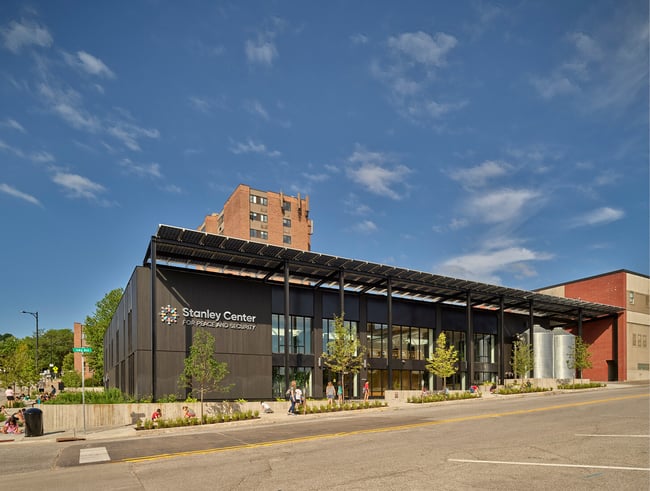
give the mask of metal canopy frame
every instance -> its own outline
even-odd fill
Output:
[[[551,326],[575,325],[582,322],[615,315],[624,310],[618,307],[559,297],[528,291],[443,276],[375,263],[288,248],[166,225],[159,225],[156,235],[151,238],[143,263],[164,262],[171,265],[232,275],[252,277],[269,283],[284,284],[287,270],[290,284],[317,289],[339,290],[342,276],[345,293],[387,295],[390,288],[392,298],[405,298],[419,301],[467,307],[467,298],[471,299],[471,307],[498,312],[502,308],[506,312],[548,319]]]

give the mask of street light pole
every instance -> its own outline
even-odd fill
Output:
[[[30,312],[24,310],[20,312],[24,314],[29,314],[33,316],[35,319],[36,323],[36,327],[35,350],[35,366],[37,373],[39,373],[38,366],[38,351],[39,329],[39,315],[38,311],[34,312]]]

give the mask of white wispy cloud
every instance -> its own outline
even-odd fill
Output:
[[[34,22],[28,21],[17,22],[12,20],[7,27],[0,28],[0,33],[4,39],[4,46],[14,53],[18,53],[24,47],[32,46],[49,47],[53,44],[53,39],[47,28],[40,25]]]
[[[394,50],[404,55],[412,61],[428,66],[442,66],[446,61],[445,59],[449,51],[457,45],[457,39],[453,36],[440,32],[436,33],[433,37],[422,31],[415,32],[403,33],[397,36],[388,38],[388,46]]]
[[[608,207],[602,207],[584,214],[574,219],[571,224],[572,227],[589,226],[603,225],[609,223],[622,219],[625,215],[624,210]]]
[[[28,202],[29,203],[41,206],[40,201],[35,197],[29,194],[22,192],[15,188],[9,185],[4,183],[0,183],[0,192],[4,193],[8,195]]]
[[[101,185],[92,181],[89,179],[80,175],[62,172],[56,172],[52,178],[53,182],[61,186],[69,197],[74,198],[84,198],[95,201],[99,199],[99,195],[107,191],[102,185]]]
[[[362,45],[366,44],[369,42],[369,38],[365,34],[359,33],[350,36],[350,40],[353,44]]]
[[[346,213],[351,215],[362,216],[370,214],[372,211],[371,207],[361,202],[356,194],[350,193],[343,200],[344,209]]]
[[[251,100],[249,101],[245,101],[244,108],[250,113],[254,115],[258,116],[267,121],[270,119],[268,112],[265,108],[259,101],[255,100]]]
[[[459,181],[464,188],[471,188],[482,187],[491,179],[506,175],[511,166],[505,162],[488,160],[476,166],[470,168],[453,170],[449,172],[449,176],[454,180]]]
[[[531,77],[530,82],[544,99],[551,99],[561,95],[564,95],[580,91],[578,86],[573,83],[568,77],[560,73],[553,73],[552,75],[545,77],[535,76]]]
[[[20,123],[15,120],[11,118],[8,118],[4,121],[0,122],[0,126],[8,128],[13,129],[22,133],[26,133],[25,129]]]
[[[384,61],[374,60],[371,64],[371,74],[387,86],[390,91],[390,100],[400,115],[415,123],[438,120],[451,113],[462,109],[469,103],[465,100],[450,100],[437,92],[435,97],[429,95],[436,72],[446,65],[448,56],[458,42],[454,36],[441,32],[431,35],[422,31],[402,33],[388,38],[387,43],[388,50]]]
[[[81,70],[91,75],[107,78],[115,78],[115,75],[111,69],[100,59],[84,51],[79,51],[74,55],[63,51],[63,56],[66,63],[71,66]]]
[[[242,154],[246,154],[251,153],[263,155],[271,157],[278,157],[282,155],[280,151],[274,150],[269,150],[265,144],[256,142],[249,138],[246,142],[231,142],[232,144],[230,150],[232,153],[237,155]]]
[[[361,185],[369,191],[376,194],[389,197],[396,200],[403,199],[408,186],[406,180],[407,176],[412,172],[410,168],[402,164],[396,163],[392,156],[378,152],[374,152],[368,151],[358,144],[356,148],[347,160],[349,164],[346,170],[346,174],[355,182]],[[400,188],[404,191],[399,192]]]
[[[469,279],[494,284],[501,284],[501,279],[499,273],[507,272],[529,276],[536,274],[529,263],[533,261],[542,261],[551,259],[553,255],[523,247],[504,247],[506,248],[481,250],[477,252],[457,256],[444,261],[438,268],[441,274],[465,279]]]
[[[542,193],[540,191],[528,189],[513,189],[506,188],[491,191],[481,194],[471,196],[466,206],[466,211],[467,215],[475,217],[482,223],[494,224],[508,222],[518,219],[524,212],[526,207],[531,207],[536,200],[542,197]]]
[[[160,171],[160,165],[157,163],[153,163],[145,164],[133,162],[131,159],[125,158],[118,163],[123,167],[127,173],[136,175],[142,177],[147,177],[162,178],[162,175]]]
[[[143,128],[130,122],[124,121],[115,121],[106,128],[107,133],[118,139],[120,141],[128,148],[134,151],[140,151],[141,149],[139,142],[139,139],[143,138],[158,139],[160,135],[159,131],[156,129]]]
[[[91,132],[95,132],[101,129],[101,123],[99,119],[86,111],[83,107],[82,98],[78,92],[72,89],[62,90],[43,82],[38,85],[39,92],[51,110],[69,124],[77,129],[82,129]]]
[[[53,155],[48,152],[42,151],[38,151],[26,152],[19,148],[12,146],[8,144],[2,140],[0,140],[0,149],[12,153],[19,158],[31,160],[36,163],[44,163],[53,162],[55,159]]]
[[[274,60],[278,55],[277,49],[273,41],[268,39],[259,38],[256,40],[247,40],[245,44],[245,52],[248,62],[254,64],[259,64],[268,66],[272,66]]]
[[[643,103],[638,100],[647,95],[648,75],[648,44],[650,40],[650,28],[647,21],[647,12],[631,9],[619,9],[613,14],[614,18],[602,25],[590,25],[580,31],[567,33],[565,39],[572,49],[572,53],[550,70],[549,74],[535,75],[530,78],[530,82],[542,98],[549,100],[566,95],[577,95],[576,103],[581,110],[620,110],[630,107],[640,107]]]
[[[226,99],[223,97],[213,97],[193,96],[189,96],[188,99],[190,106],[194,109],[198,111],[206,114],[210,114],[214,109],[226,109]]]
[[[377,225],[373,221],[369,220],[364,220],[352,226],[355,232],[359,233],[366,234],[374,232],[378,229]]]

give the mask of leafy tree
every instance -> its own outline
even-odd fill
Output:
[[[122,288],[117,288],[106,294],[103,299],[96,303],[96,308],[95,313],[91,316],[87,316],[84,325],[84,334],[87,345],[92,348],[92,352],[86,355],[86,361],[91,369],[98,374],[103,375],[104,369],[104,357],[103,353],[104,341],[104,335],[120,302],[123,292]]]
[[[428,371],[435,375],[443,378],[443,388],[446,392],[446,379],[457,372],[458,370],[457,364],[459,359],[457,349],[452,345],[447,347],[446,335],[442,332],[441,332],[436,342],[436,346],[435,350],[427,361],[426,367]]]
[[[67,387],[81,387],[81,376],[79,372],[75,371],[74,366],[74,353],[70,352],[64,357],[62,364],[62,380],[66,388]]]
[[[593,366],[591,360],[591,354],[588,350],[590,345],[584,342],[582,338],[576,335],[573,352],[569,354],[569,358],[567,361],[567,367],[573,370],[574,384],[575,386],[575,371],[579,371],[579,378],[582,378],[582,370]]]
[[[74,335],[72,330],[68,329],[53,329],[44,331],[39,337],[39,342],[38,357],[42,368],[51,364],[57,367],[61,370],[64,359],[66,355],[70,354],[74,343]]]
[[[205,394],[212,391],[225,392],[229,391],[232,385],[224,386],[220,386],[221,382],[229,373],[227,363],[217,361],[214,356],[215,339],[207,330],[197,329],[193,336],[192,343],[189,356],[184,359],[184,369],[179,378],[179,386],[191,388],[190,395],[199,396],[201,404],[201,423],[203,420],[203,404]]]
[[[33,350],[30,348],[28,343],[23,340],[19,340],[15,338],[9,338],[3,342],[3,351],[11,349],[14,350],[3,358],[3,362],[2,366],[3,370],[4,381],[6,385],[11,385],[16,384],[20,386],[35,384],[38,380],[38,375],[34,366]]]
[[[516,376],[521,376],[522,380],[528,372],[534,367],[534,356],[533,349],[531,345],[520,340],[516,340],[513,345],[513,353],[511,362],[513,370]]]
[[[324,365],[339,374],[339,379],[341,382],[343,390],[343,394],[345,394],[345,384],[344,375],[348,373],[357,374],[362,367],[366,350],[357,336],[351,334],[350,330],[345,327],[343,315],[339,316],[334,315],[334,339],[328,343],[327,348],[328,352],[324,352],[321,356]]]

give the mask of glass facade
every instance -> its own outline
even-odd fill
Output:
[[[313,354],[312,337],[312,318],[301,316],[290,316],[289,337],[290,335],[289,349],[289,353]],[[272,353],[284,353],[285,347],[285,318],[283,314],[272,314]]]
[[[335,340],[334,332],[335,330],[334,319],[322,319],[322,344],[324,352],[329,352],[329,343]],[[357,321],[344,321],[344,325],[348,330],[349,334],[354,337],[358,337],[358,325]]]
[[[306,397],[313,397],[313,393],[312,389],[313,385],[313,373],[310,367],[294,367],[290,369],[290,374],[289,381],[295,380],[298,387],[302,389]],[[284,398],[286,389],[288,384],[285,378],[285,371],[283,366],[274,366],[272,378],[273,382],[273,397],[280,398]]]

